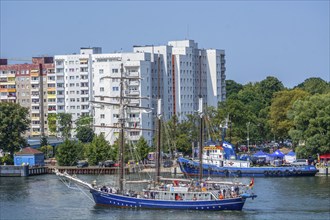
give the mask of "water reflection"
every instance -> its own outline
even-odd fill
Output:
[[[44,175],[24,178],[18,177],[13,178],[1,177],[0,182],[0,194],[1,198],[0,203],[1,208],[0,219],[116,219],[175,219],[179,220],[192,219],[296,219],[329,219],[330,195],[330,177],[324,177],[278,178],[255,178],[254,192],[259,196],[254,200],[248,200],[245,205],[242,211],[226,211],[222,212],[202,211],[154,210],[124,209],[120,208],[96,206],[86,195],[90,196],[88,191],[73,190],[67,187],[54,175]],[[116,177],[111,175],[95,176],[81,175],[80,177],[86,181],[91,182],[96,179],[99,184],[116,182]],[[240,181],[245,182],[249,182],[250,178],[241,178]],[[136,178],[133,174],[130,178]]]

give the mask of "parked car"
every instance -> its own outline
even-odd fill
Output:
[[[165,168],[174,166],[173,165],[173,161],[171,160],[166,160],[165,162],[164,160],[163,167]]]
[[[308,165],[308,160],[306,159],[297,159],[290,164],[294,166],[299,166]]]
[[[104,167],[114,167],[115,163],[115,162],[111,160],[104,161],[104,165],[103,163]]]
[[[89,165],[87,161],[79,161],[77,164],[77,168],[79,168],[88,167]]]

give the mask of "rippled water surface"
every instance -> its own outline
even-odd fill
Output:
[[[103,207],[97,206],[90,199],[89,191],[84,190],[70,189],[65,185],[54,175],[41,175],[43,176],[20,177],[0,177],[0,219],[108,219],[173,219],[177,220],[192,219],[272,219],[280,220],[285,219],[315,219],[330,220],[330,177],[271,178],[256,178],[255,183],[254,192],[259,196],[254,200],[247,200],[242,211],[222,211],[218,212],[204,211],[150,210],[125,209],[109,207]],[[89,176],[85,175],[79,177],[87,181],[91,181],[95,179],[99,182],[112,182],[115,178],[109,175],[103,176]],[[248,177],[239,179],[244,182],[249,182]]]

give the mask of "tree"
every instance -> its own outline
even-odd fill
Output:
[[[290,129],[289,134],[294,141],[303,143],[296,149],[298,156],[303,157],[313,156],[316,158],[317,153],[321,154],[330,152],[330,93],[325,94],[318,94],[310,96],[303,100],[297,100],[293,105],[292,109],[289,113],[289,118],[293,120],[293,127]]]
[[[112,150],[110,145],[109,143],[105,138],[103,134],[99,134],[101,135],[95,135],[91,143],[87,145],[86,150],[86,155],[88,158],[89,163],[92,165],[96,165],[100,162],[110,159],[114,159],[112,154],[111,153]]]
[[[231,140],[232,139],[233,144],[241,143],[246,141],[247,134],[247,130],[246,123],[248,122],[252,122],[256,121],[256,118],[252,112],[242,101],[235,99],[229,99],[224,102],[220,103],[219,104],[218,111],[220,112],[217,114],[223,117],[223,119],[228,116],[230,120],[229,131],[227,131],[227,136],[230,131]]]
[[[69,113],[59,113],[58,115],[57,113],[57,118],[59,130],[64,138],[67,139],[70,137],[71,137],[72,123],[72,115]]]
[[[146,140],[142,137],[141,136],[136,145],[136,151],[140,160],[145,160],[143,159],[147,158],[147,156],[150,150],[150,147],[148,145]]]
[[[276,78],[277,77],[268,76],[266,79],[257,84],[258,88],[259,91],[262,97],[263,101],[265,105],[264,107],[269,106],[273,97],[273,94],[277,92],[281,91],[285,88],[284,87],[283,83]]]
[[[309,93],[313,95],[316,94],[322,94],[330,92],[330,83],[328,83],[320,78],[314,77],[310,77],[312,78],[307,79],[302,83],[297,86],[296,87],[308,92]]]
[[[76,122],[76,136],[81,142],[86,143],[93,141],[94,133],[92,126],[92,121],[93,121],[92,117],[88,116],[80,116]]]
[[[71,140],[66,139],[64,142],[57,147],[56,158],[60,166],[72,166],[76,164],[77,164],[78,161],[84,158],[84,147],[82,143],[77,141]]]
[[[53,157],[54,153],[53,155],[53,147],[49,145],[45,145],[43,146],[39,149],[39,150],[44,153],[46,159],[49,158]]]
[[[48,141],[47,137],[43,135],[42,137],[41,135],[40,142],[40,146],[42,147],[43,146],[47,146],[48,145]]]
[[[293,120],[288,118],[288,112],[291,110],[293,105],[296,100],[299,100],[304,98],[308,96],[308,93],[304,91],[299,89],[294,89],[296,90],[286,90],[275,93],[275,95],[272,101],[270,108],[269,114],[269,118],[268,122],[272,130],[272,133],[276,135],[279,139],[285,139],[289,138],[288,132],[293,126]]]
[[[50,133],[55,134],[56,134],[56,125],[57,115],[54,113],[49,113],[47,118],[48,124],[48,128]]]
[[[13,158],[15,152],[21,148],[27,145],[26,141],[22,134],[29,129],[30,120],[29,119],[29,112],[27,108],[21,107],[19,104],[3,102],[0,105],[0,145],[4,152],[10,152],[10,157]]]
[[[243,85],[238,83],[233,80],[226,80],[226,93],[227,99],[231,97],[231,96],[235,96],[236,97],[239,92],[239,91],[243,89]]]

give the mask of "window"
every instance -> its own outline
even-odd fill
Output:
[[[104,92],[104,87],[100,87],[100,92]]]
[[[118,69],[112,69],[112,73],[118,73]]]
[[[101,119],[104,119],[105,117],[104,113],[103,115],[102,113],[100,116]]]
[[[112,90],[115,91],[119,91],[119,87],[113,87]]]
[[[99,69],[99,74],[103,74],[104,72],[104,70],[103,69]]]

